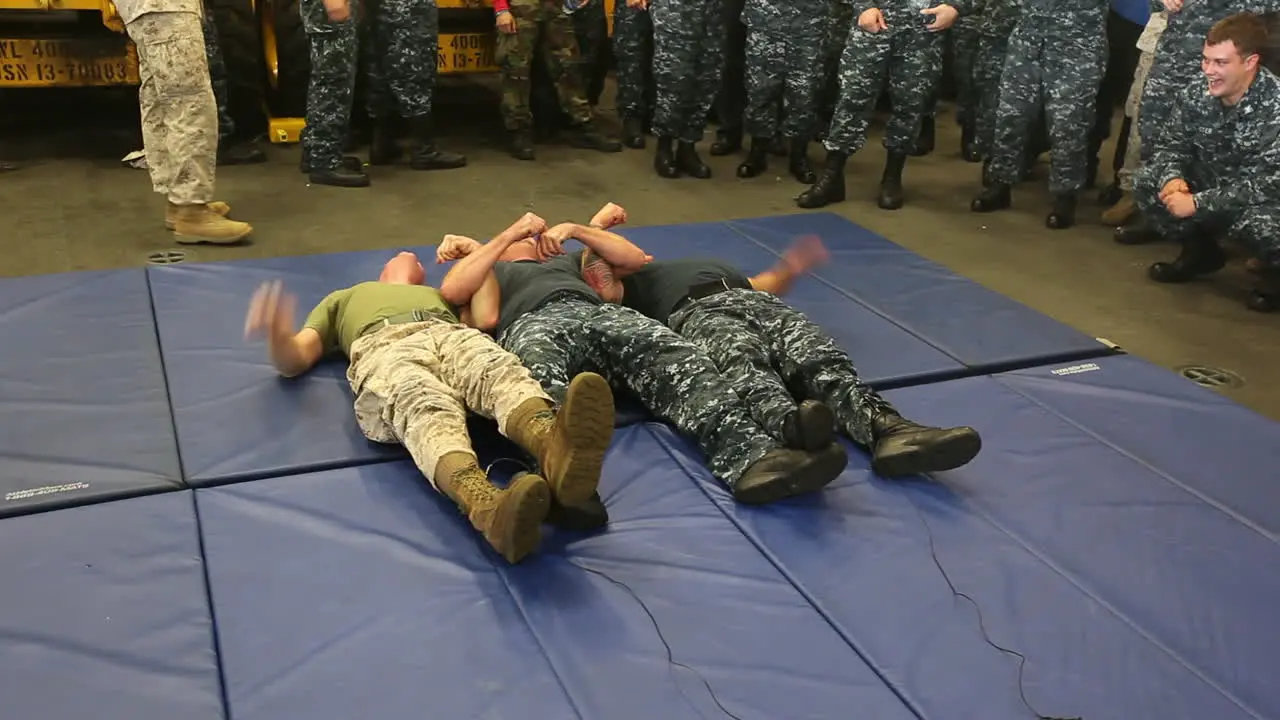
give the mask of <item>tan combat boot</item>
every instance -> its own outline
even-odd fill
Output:
[[[569,506],[581,505],[591,499],[597,490],[604,460],[614,430],[615,410],[611,389],[603,377],[594,373],[580,373],[569,384],[563,405],[552,420],[544,416],[534,420],[544,424],[539,462],[557,502]]]
[[[175,229],[179,206],[169,201],[167,205],[165,219],[165,228],[171,231]],[[231,209],[227,203],[219,201],[215,201],[208,203],[208,211],[223,217],[228,217],[230,213]]]
[[[546,519],[550,505],[550,491],[546,482],[542,477],[529,473],[521,473],[515,476],[506,489],[500,489],[491,482],[479,467],[457,469],[446,477],[437,478],[437,485],[456,502],[473,525],[493,548],[511,564],[516,564],[537,549],[541,541],[541,526]]]
[[[1117,203],[1103,212],[1100,219],[1103,225],[1118,227],[1125,225],[1137,210],[1131,193],[1125,192]]]
[[[205,243],[220,244],[230,244],[239,242],[252,233],[252,228],[249,224],[228,219],[210,209],[207,204],[178,206],[175,213],[173,230],[177,242],[187,244]]]

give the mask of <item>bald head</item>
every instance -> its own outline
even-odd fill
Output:
[[[425,281],[425,270],[415,253],[405,251],[398,254],[386,263],[379,278],[380,283],[419,285]]]

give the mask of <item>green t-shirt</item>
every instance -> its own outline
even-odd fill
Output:
[[[420,309],[440,314],[444,318],[454,322],[458,321],[458,312],[446,302],[435,288],[421,285],[394,284],[370,281],[331,293],[310,312],[303,327],[314,329],[321,337],[326,354],[338,349],[348,355],[351,346],[370,325],[383,319]]]

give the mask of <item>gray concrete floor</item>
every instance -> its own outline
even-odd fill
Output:
[[[1082,205],[1078,227],[1052,232],[1043,226],[1048,200],[1044,185],[1045,167],[1015,195],[1015,209],[989,217],[972,214],[967,207],[979,184],[979,168],[958,158],[958,130],[948,113],[940,121],[938,151],[909,163],[906,176],[909,205],[896,213],[879,210],[873,201],[884,155],[877,134],[847,166],[849,201],[829,208],[957,272],[1092,335],[1110,339],[1130,352],[1169,368],[1202,363],[1242,375],[1245,385],[1222,392],[1266,415],[1280,420],[1280,387],[1276,387],[1280,318],[1257,315],[1242,307],[1248,279],[1238,262],[1213,279],[1181,287],[1165,287],[1146,280],[1146,265],[1177,254],[1172,246],[1123,247],[1112,243],[1110,229],[1099,225],[1092,194]],[[255,224],[255,241],[248,246],[183,248],[188,262],[303,254],[432,243],[448,232],[488,237],[527,209],[554,221],[586,218],[606,200],[626,206],[633,225],[704,221],[798,212],[791,200],[803,187],[778,172],[748,181],[734,177],[739,158],[707,158],[716,173],[711,181],[659,179],[651,172],[652,149],[609,155],[540,145],[537,163],[510,159],[497,141],[496,109],[471,93],[448,89],[440,97],[443,143],[470,156],[467,169],[421,174],[402,168],[373,168],[373,187],[364,190],[309,187],[298,170],[298,148],[271,145],[269,164],[219,169],[219,196],[233,205],[233,215]],[[27,165],[21,171],[0,175],[0,276],[140,266],[150,253],[177,248],[162,227],[163,199],[151,192],[146,172],[121,168],[118,159],[135,146],[136,100],[126,94],[86,110],[78,99],[51,118],[32,113],[0,134],[0,143]],[[612,98],[607,92],[600,111],[612,125]]]

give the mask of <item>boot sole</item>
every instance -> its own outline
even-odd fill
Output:
[[[835,440],[835,419],[833,411],[826,404],[817,403],[804,406],[799,412],[800,429],[802,436],[802,449],[808,452],[818,452]]]
[[[789,473],[771,482],[756,485],[740,493],[734,492],[735,500],[744,504],[757,505],[768,504],[792,497],[819,491],[837,479],[847,466],[848,456],[839,445],[830,445],[840,451],[826,452],[810,455],[808,461],[796,467]]]
[[[252,229],[233,236],[217,237],[212,237],[192,235],[185,235],[175,232],[174,238],[176,243],[188,245],[206,244],[225,245],[239,243],[252,234]]]
[[[546,482],[540,475],[524,474],[512,481],[508,488],[494,519],[494,525],[486,535],[492,546],[511,564],[516,564],[537,550],[542,540],[541,528],[550,510],[551,494]]]
[[[565,455],[555,463],[558,471],[554,480],[550,479],[557,501],[564,505],[576,505],[586,502],[597,491],[605,454],[611,441],[614,428],[615,412],[612,391],[602,376],[594,373],[582,373],[575,377],[569,385],[564,404],[559,413],[557,432],[563,435],[553,440],[554,446],[565,447]]]
[[[873,470],[882,477],[889,478],[902,477],[933,472],[943,472],[963,466],[973,460],[981,450],[982,442],[977,432],[970,428],[960,428],[952,431],[927,447],[907,445],[900,451],[875,458],[873,462]]]

